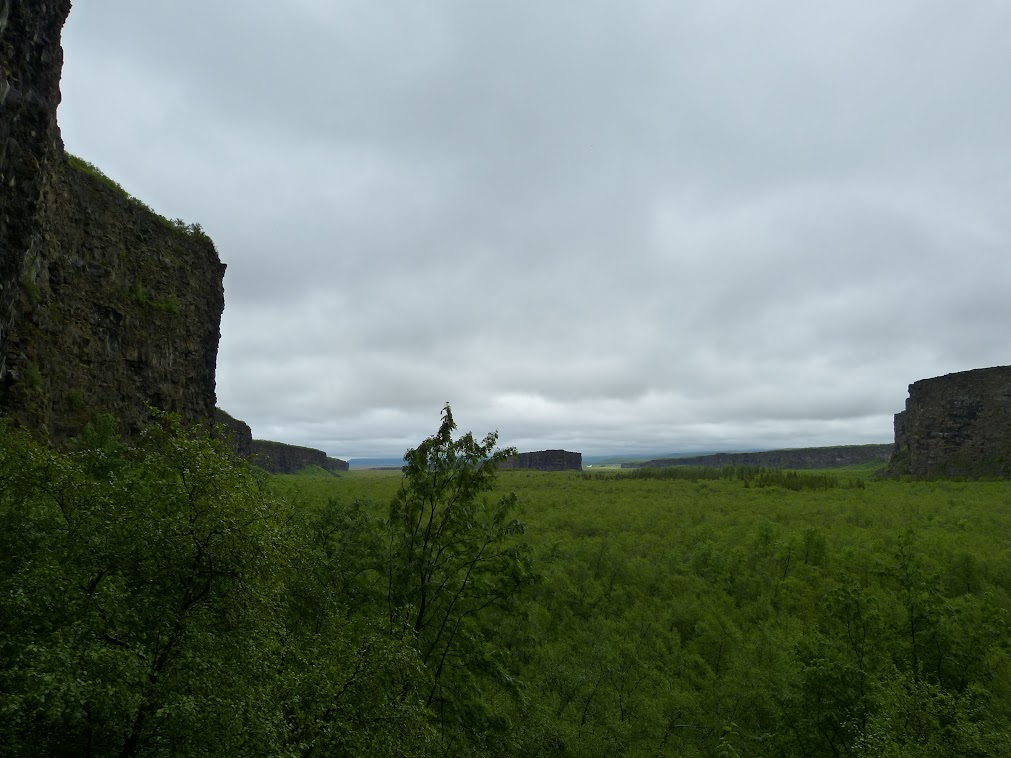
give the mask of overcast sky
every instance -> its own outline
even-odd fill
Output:
[[[256,437],[319,447],[342,458],[401,454],[437,429],[441,405],[449,400],[462,430],[500,431],[500,443],[530,450],[560,447],[589,454],[771,448],[892,441],[892,419],[913,380],[1008,362],[1011,294],[1011,3],[1001,0],[786,1],[720,0],[242,0],[77,0],[64,33],[65,61],[60,122],[68,150],[92,162],[163,215],[202,223],[228,267],[217,379],[218,405],[250,424]]]

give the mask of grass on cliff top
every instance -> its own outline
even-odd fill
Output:
[[[148,212],[158,220],[161,224],[175,233],[200,241],[211,242],[210,238],[203,230],[199,223],[188,224],[180,218],[169,219],[155,211],[145,203],[129,193],[118,183],[106,175],[103,171],[93,164],[66,151],[67,164],[70,168],[89,175],[97,180],[107,188],[137,207]]]

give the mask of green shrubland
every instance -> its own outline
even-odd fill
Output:
[[[495,696],[496,708],[508,724],[506,755],[830,756],[1004,755],[1011,751],[1008,611],[1011,606],[1011,488],[1007,482],[904,482],[867,479],[873,470],[829,473],[710,471],[607,472],[593,475],[503,470],[498,487],[517,494],[537,581],[522,594],[517,612],[498,618],[494,638],[507,655],[521,697]],[[306,502],[344,496],[377,513],[397,486],[397,476],[354,471],[339,483],[301,480],[299,493]],[[276,477],[274,487],[293,493],[294,478]],[[760,473],[769,474],[766,486],[754,486]],[[795,488],[798,479],[814,486]]]
[[[111,755],[863,756],[1011,755],[1011,678],[1007,616],[1011,601],[1011,486],[1006,482],[912,482],[867,480],[862,488],[834,475],[749,471],[717,476],[495,472],[495,437],[456,436],[448,406],[436,433],[407,454],[405,471],[270,477],[236,460],[207,434],[183,430],[172,416],[158,416],[135,449],[121,445],[109,420],[91,428],[70,454],[55,453],[6,428],[0,434],[0,751],[6,755]]]

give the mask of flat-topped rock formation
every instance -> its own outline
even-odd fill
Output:
[[[230,443],[236,454],[273,474],[287,474],[296,473],[305,467],[314,465],[332,473],[349,470],[348,462],[328,456],[324,451],[311,448],[278,442],[254,439],[249,425],[220,409],[215,409],[215,423],[223,427]]]
[[[253,464],[275,474],[285,474],[296,473],[302,469],[314,465],[332,473],[347,471],[350,465],[345,461],[330,457],[323,451],[306,447],[271,441],[252,439],[252,452],[249,459]]]
[[[645,462],[623,463],[622,468],[689,466],[721,467],[730,465],[737,466],[752,466],[801,470],[806,469],[822,469],[877,462],[885,463],[890,459],[894,445],[886,444],[870,444],[868,445],[838,446],[776,450],[772,451],[739,453],[721,453],[699,456],[657,459]]]
[[[917,381],[910,385],[905,410],[895,415],[894,423],[895,437],[894,452],[887,472],[892,475],[908,475],[919,478],[950,477],[966,478],[987,477],[1011,478],[1011,365],[963,371]]]
[[[571,452],[563,450],[546,450],[542,451],[520,453],[502,462],[499,467],[503,469],[531,469],[543,471],[565,471],[569,470],[582,471],[582,454],[577,452]]]

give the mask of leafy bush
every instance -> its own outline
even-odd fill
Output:
[[[290,505],[268,494],[265,483],[205,432],[186,432],[175,417],[160,414],[133,451],[117,440],[115,421],[107,419],[88,429],[74,452],[65,455],[40,447],[23,434],[0,428],[0,744],[5,755],[290,755],[297,752],[423,754],[430,735],[425,707],[410,691],[425,677],[413,649],[383,635],[378,619],[348,618],[341,600],[307,568],[317,563],[319,545],[308,522],[300,521]],[[311,613],[296,601],[294,590],[315,597]]]

